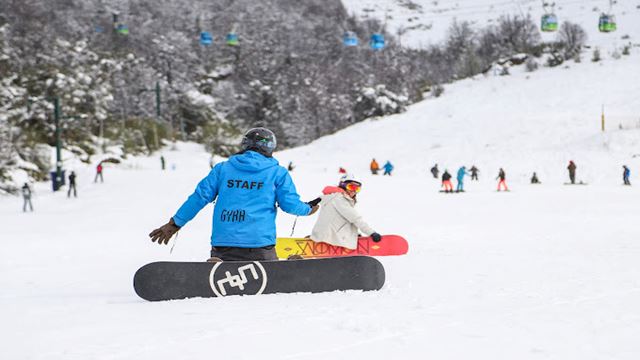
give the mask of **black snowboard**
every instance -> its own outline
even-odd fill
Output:
[[[381,263],[372,257],[362,256],[279,261],[239,261],[214,263],[200,262],[157,262],[148,264],[140,268],[134,276],[134,289],[141,298],[151,301],[169,300],[196,297],[217,297],[235,295],[257,295],[261,294],[306,292],[313,293],[340,290],[379,290],[385,283],[385,272]]]

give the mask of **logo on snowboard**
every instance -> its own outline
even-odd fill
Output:
[[[210,273],[209,282],[212,290],[217,297],[232,295],[258,295],[262,293],[266,287],[267,283],[267,276],[264,267],[258,261],[237,267],[232,263],[219,262],[214,265]],[[218,269],[222,266],[222,270]]]

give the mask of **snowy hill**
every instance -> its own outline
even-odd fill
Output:
[[[386,17],[386,23],[393,34],[402,33],[401,43],[414,47],[421,47],[438,43],[443,40],[452,21],[469,21],[478,29],[493,24],[501,15],[514,15],[531,14],[537,23],[544,12],[541,0],[516,0],[512,1],[488,0],[468,0],[446,1],[422,0],[342,0],[349,12],[363,19],[374,18],[383,21]],[[587,31],[589,38],[588,45],[599,46],[608,49],[615,46],[619,47],[631,41],[636,43],[640,42],[640,2],[636,0],[618,0],[610,11],[617,16],[618,32],[606,34],[598,31],[598,18],[601,12],[609,12],[609,2],[605,0],[557,0],[546,2],[556,4],[554,12],[558,17],[559,22],[568,21],[579,24]],[[555,40],[556,33],[543,33],[543,41]],[[627,34],[629,39],[622,39]]]
[[[427,359],[637,359],[640,354],[640,283],[638,211],[638,187],[621,187],[621,164],[630,165],[634,184],[640,171],[639,129],[633,125],[640,109],[638,55],[634,50],[631,56],[594,63],[588,62],[528,73],[514,69],[509,77],[481,77],[448,85],[444,96],[414,105],[404,114],[363,122],[302,147],[275,154],[282,165],[292,160],[297,166],[292,175],[305,200],[316,196],[324,185],[336,183],[340,165],[359,175],[365,183],[358,202],[359,211],[378,232],[403,234],[411,244],[407,256],[383,258],[388,280],[381,292],[273,295],[147,303],[136,297],[131,284],[134,271],[147,262],[162,260],[202,260],[208,257],[212,207],[208,207],[181,231],[173,252],[150,242],[146,234],[166,221],[208,171],[208,155],[200,145],[177,143],[177,150],[164,151],[170,169],[161,172],[159,158],[130,158],[124,165],[106,167],[104,184],[92,184],[93,169],[79,167],[79,199],[67,199],[65,193],[49,193],[48,184],[37,184],[33,213],[21,214],[21,198],[1,198],[0,306],[2,317],[0,359],[186,359],[210,357],[229,359]],[[436,162],[452,171],[474,164],[481,170],[479,183],[467,181],[467,194],[438,194],[439,184],[426,170]],[[370,158],[392,161],[397,168],[391,178],[367,174]],[[573,159],[578,165],[578,176],[590,186],[565,186],[567,161]],[[496,193],[494,178],[499,167],[505,167],[512,193]],[[279,214],[278,234],[291,234],[294,216]],[[315,218],[298,218],[295,236],[308,235]],[[531,171],[539,172],[543,184],[535,187],[526,183]],[[608,115],[607,132],[600,132],[600,111],[603,104]]]

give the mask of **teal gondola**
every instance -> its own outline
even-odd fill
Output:
[[[373,33],[371,37],[369,46],[375,51],[382,50],[385,46],[385,42],[384,35],[380,33]]]
[[[200,44],[204,46],[208,46],[212,45],[213,41],[212,35],[208,32],[204,31],[200,33]]]
[[[358,38],[356,34],[354,32],[350,31],[346,31],[343,36],[343,42],[344,46],[349,47],[359,46],[358,45]]]

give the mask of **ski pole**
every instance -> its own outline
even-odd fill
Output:
[[[293,236],[295,229],[298,217],[297,215],[296,217],[293,224],[292,229],[290,236],[290,237],[294,237]]]
[[[177,242],[179,233],[180,232],[176,232],[173,243],[170,249],[170,254],[172,254],[174,248]]]

